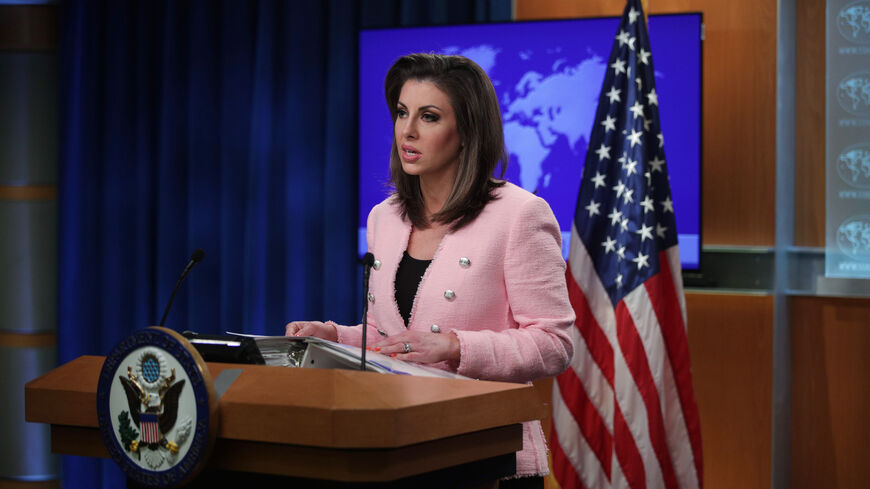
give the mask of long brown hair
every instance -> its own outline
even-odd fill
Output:
[[[407,80],[429,81],[447,95],[456,117],[457,130],[463,144],[460,152],[457,176],[452,190],[442,209],[431,217],[432,221],[449,223],[454,231],[468,224],[478,216],[488,202],[495,198],[494,191],[505,183],[492,178],[498,163],[502,162],[499,178],[503,178],[507,163],[501,116],[495,91],[490,80],[482,68],[466,57],[431,54],[411,54],[398,59],[388,71],[385,81],[385,97],[395,125],[398,101],[403,86]],[[391,182],[395,189],[394,196],[401,207],[403,217],[407,216],[415,227],[428,228],[418,175],[407,175],[402,168],[394,136],[390,160]]]

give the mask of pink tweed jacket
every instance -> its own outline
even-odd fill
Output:
[[[576,317],[569,302],[565,279],[565,263],[561,255],[561,235],[552,211],[544,200],[508,182],[496,192],[498,198],[490,202],[472,223],[444,237],[419,286],[407,329],[456,334],[460,342],[461,356],[458,365],[439,364],[435,366],[473,378],[499,381],[526,382],[560,373],[567,367],[573,353],[570,329]],[[368,218],[367,237],[369,249],[377,259],[370,280],[369,310],[367,318],[369,342],[374,343],[379,337],[397,334],[406,330],[395,300],[395,275],[410,237],[411,223],[401,217],[399,207],[389,198],[374,207]],[[540,421],[525,422],[523,448],[517,457],[517,476],[548,474],[547,449]],[[361,344],[361,325],[337,328],[339,342],[355,345]]]

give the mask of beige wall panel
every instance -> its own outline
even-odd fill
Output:
[[[56,6],[50,5],[0,5],[0,50],[21,51],[31,51],[56,50],[58,43],[58,10]]]
[[[0,185],[18,185],[53,184],[57,182],[58,161],[58,55],[51,52],[5,52],[0,49]]]
[[[868,441],[870,437],[870,373],[870,300],[860,299],[799,297],[792,300],[793,325],[792,471],[792,488],[797,489],[821,488],[838,489],[867,487],[870,480],[870,465],[868,461]]]
[[[25,410],[24,387],[27,382],[46,373],[57,364],[57,349],[55,345],[49,345],[37,347],[12,347],[0,344],[0,394],[3,400],[2,417],[0,417],[0,433],[3,433],[4,443],[0,444],[0,479],[43,481],[57,478],[60,471],[60,457],[50,455],[49,425],[25,422]]]
[[[0,480],[0,489],[59,489],[62,487],[60,480],[42,481],[27,481],[5,480]]]
[[[58,247],[57,203],[53,200],[4,200],[5,189],[0,186],[0,333],[48,333],[57,329]]]
[[[799,246],[824,247],[825,243],[825,46],[825,2],[813,0],[797,0],[796,5],[796,57],[795,110],[796,114],[795,167],[795,196],[794,200],[795,228],[794,243]]]
[[[700,413],[702,430],[705,489],[766,489],[770,487],[771,456],[771,421],[773,318],[773,298],[769,296],[753,296],[686,293],[689,331],[689,342],[695,390]]]
[[[703,186],[703,244],[747,245],[770,246],[774,244],[775,192],[776,2],[770,0],[762,2],[739,0],[728,2],[717,0],[653,0],[644,2],[653,14],[686,11],[699,11],[703,13],[706,32],[704,51]],[[515,0],[517,20],[613,15],[619,15],[625,4],[623,0]]]

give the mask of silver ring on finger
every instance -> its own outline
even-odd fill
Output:
[[[409,342],[403,342],[403,353],[410,353],[412,350],[411,346]]]

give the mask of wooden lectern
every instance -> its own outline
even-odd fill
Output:
[[[237,479],[247,486],[294,482],[293,487],[487,487],[515,470],[514,453],[522,448],[522,422],[545,417],[546,411],[531,385],[496,382],[403,376],[346,370],[305,369],[216,363],[207,364],[213,380],[227,369],[242,370],[219,400],[219,433],[214,449],[203,472],[191,483],[195,486],[223,487]],[[28,383],[25,389],[26,421],[51,424],[51,446],[53,453],[108,458],[97,424],[96,401],[97,384],[104,357],[82,356]]]

